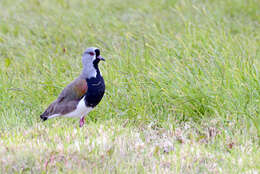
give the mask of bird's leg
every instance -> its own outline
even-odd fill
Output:
[[[81,128],[84,124],[86,122],[84,120],[84,116],[80,119],[80,123],[79,121],[80,125]]]

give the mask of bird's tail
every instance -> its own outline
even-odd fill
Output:
[[[40,118],[44,121],[46,121],[48,118],[49,117],[44,114],[46,113],[44,113],[40,115]]]
[[[40,116],[40,118],[44,121],[45,121],[49,118],[52,118],[50,117],[54,114],[51,114],[55,111],[54,110],[56,103],[56,101],[51,104],[49,106]]]

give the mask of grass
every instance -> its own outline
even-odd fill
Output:
[[[134,0],[81,1],[51,0],[41,1],[34,0],[20,1],[16,0],[12,1],[2,0],[0,4],[0,158],[0,173],[166,173],[259,173],[260,169],[260,73],[260,4],[258,0],[161,0],[140,1]],[[107,61],[99,65],[107,85],[106,95],[99,106],[87,116],[87,124],[82,128],[78,128],[78,119],[67,119],[59,118],[41,122],[39,118],[40,113],[55,99],[62,89],[81,72],[81,53],[89,46],[101,47],[101,52]]]

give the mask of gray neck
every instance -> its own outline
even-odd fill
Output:
[[[81,75],[84,79],[85,78],[89,79],[93,77],[95,78],[97,75],[97,71],[94,67],[92,61],[91,63],[83,65],[83,69]]]

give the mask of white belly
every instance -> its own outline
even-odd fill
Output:
[[[73,111],[64,115],[66,117],[83,117],[88,114],[92,109],[93,111],[93,108],[91,107],[86,107],[84,100],[85,97],[83,97],[78,104],[76,109]]]

